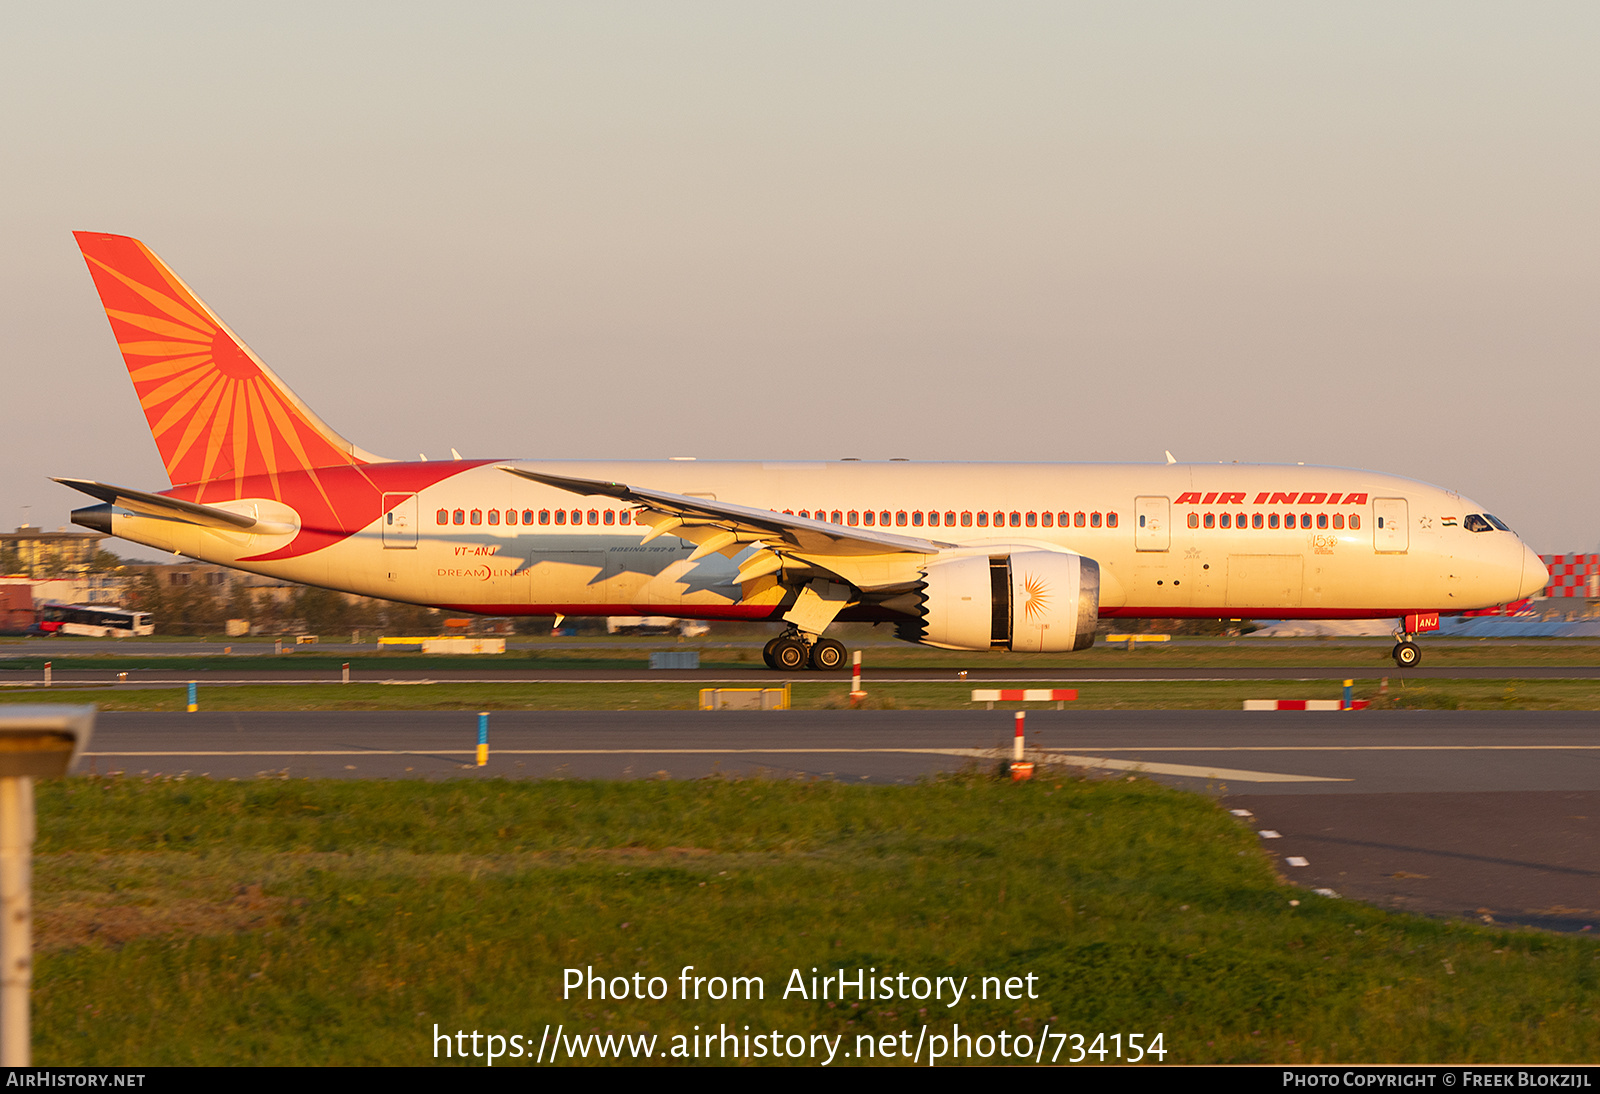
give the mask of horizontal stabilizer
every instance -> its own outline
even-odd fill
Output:
[[[133,512],[233,532],[247,532],[253,534],[284,534],[298,530],[294,524],[261,520],[253,515],[88,480],[55,477],[54,481],[78,490],[102,501]]]

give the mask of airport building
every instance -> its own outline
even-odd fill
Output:
[[[102,533],[62,530],[51,532],[24,524],[13,533],[0,533],[0,574],[28,577],[36,579],[88,573],[92,568],[100,543],[108,537]]]

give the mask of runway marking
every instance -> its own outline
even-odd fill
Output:
[[[1057,753],[1039,750],[1039,754],[1053,757],[1058,762],[1080,767],[1108,769],[1199,778],[1252,782],[1346,782],[1354,780],[1342,778],[1300,775],[1142,761],[1124,760]],[[998,755],[998,750],[992,750],[985,755]]]
[[[888,754],[944,755],[980,759],[1006,758],[1009,749],[918,748],[629,748],[625,749],[494,749],[495,756],[644,755],[717,755],[740,754],[767,755]],[[1057,763],[1078,767],[1250,782],[1332,782],[1350,779],[1127,760],[1059,753],[1046,750],[1030,750],[1036,755]],[[474,750],[444,748],[415,750],[216,750],[85,752],[83,757],[99,758],[332,757],[375,756],[474,756]]]

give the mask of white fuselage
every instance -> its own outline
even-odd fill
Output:
[[[1538,591],[1546,577],[1538,557],[1510,531],[1469,532],[1464,519],[1485,510],[1452,491],[1405,478],[1348,469],[1234,464],[1141,465],[815,462],[803,463],[525,461],[511,466],[573,477],[624,483],[949,543],[961,554],[988,548],[1040,548],[1081,554],[1099,563],[1101,616],[1284,617],[1383,617],[1411,611],[1463,611],[1504,603]],[[294,534],[242,535],[118,511],[113,526],[117,536],[260,573],[382,598],[494,614],[602,614],[765,619],[780,616],[786,590],[770,578],[741,586],[733,581],[746,544],[690,562],[691,545],[669,534],[641,544],[646,529],[632,521],[632,506],[606,497],[585,497],[518,477],[493,464],[473,465],[393,502],[382,518],[311,553],[269,561],[250,561],[291,541]],[[926,557],[886,555],[830,560],[827,569],[863,589],[914,580]],[[254,504],[287,525],[295,518],[281,502],[247,498],[225,504],[242,512]]]

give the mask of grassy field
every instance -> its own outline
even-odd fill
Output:
[[[36,889],[35,1062],[41,1065],[435,1063],[433,1029],[523,1036],[530,1055],[547,1023],[570,1034],[655,1034],[662,1053],[695,1028],[844,1037],[836,1063],[857,1063],[858,1035],[969,1035],[1114,1034],[1161,1035],[1167,1063],[1591,1061],[1600,1055],[1600,951],[1592,941],[1404,917],[1296,890],[1278,879],[1253,834],[1209,801],[1140,780],[1006,782],[978,773],[907,787],[846,786],[827,782],[392,782],[64,780],[40,786]],[[1034,978],[1035,998],[926,1002],[784,999],[793,969],[809,980],[812,968],[930,976]],[[663,1001],[561,999],[563,969],[591,967],[603,976],[661,976],[671,992]],[[764,1000],[679,999],[683,965],[705,976],[760,976]]]
[[[647,710],[697,709],[700,684],[573,683],[555,681],[532,683],[424,683],[402,686],[369,683],[200,686],[202,711],[301,710]],[[1546,710],[1600,710],[1600,680],[1565,679],[1433,680],[1404,682],[1396,679],[1383,696],[1378,682],[1361,681],[1352,695],[1373,701],[1375,709]],[[1239,709],[1244,699],[1337,699],[1343,693],[1338,681],[1155,681],[1086,683],[1077,687],[1079,698],[1070,709]],[[50,702],[95,703],[104,711],[185,711],[187,690],[182,684],[162,687],[119,688],[108,685],[96,687],[8,688],[0,692],[0,704]],[[918,683],[870,684],[863,709],[974,709],[971,683]],[[793,708],[810,710],[848,707],[848,677],[795,683],[790,690]],[[1038,708],[1040,704],[996,704],[1000,706]],[[981,686],[1039,686],[1035,683]]]

